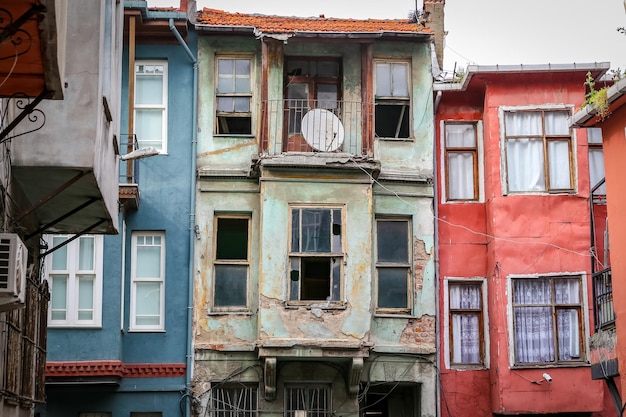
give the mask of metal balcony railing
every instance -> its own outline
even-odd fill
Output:
[[[596,331],[609,327],[614,326],[615,320],[615,314],[613,304],[613,296],[612,285],[611,268],[608,268],[592,274],[593,286],[594,307],[595,327]]]
[[[138,184],[139,178],[139,164],[137,159],[124,161],[120,159],[120,178],[119,180],[120,184]],[[121,142],[119,146],[119,154],[124,155],[129,153],[138,149],[138,142],[135,134],[121,134],[122,137],[127,136],[127,142]]]
[[[268,100],[263,103],[263,113],[261,131],[262,152],[270,154],[278,154],[286,152],[338,152],[356,155],[372,155],[371,132],[371,123],[373,111],[373,106],[361,102],[326,100],[312,100],[286,99],[284,100]]]

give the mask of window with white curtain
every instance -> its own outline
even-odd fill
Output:
[[[507,192],[540,192],[571,191],[574,187],[573,152],[571,130],[568,123],[569,110],[537,110],[533,111],[504,111],[504,118],[507,183]]]
[[[553,364],[579,362],[584,361],[585,357],[583,350],[583,310],[582,281],[580,276],[546,276],[534,278],[512,278],[512,299],[515,364],[519,365],[532,364]]]
[[[448,286],[449,341],[450,361],[451,365],[484,365],[483,338],[483,309],[482,282],[476,281],[449,281]]]
[[[75,235],[45,235],[44,239],[48,245],[49,250],[65,243],[45,258],[45,274],[50,287],[51,298],[48,313],[48,327],[97,327],[101,326],[103,237],[94,235],[83,235],[72,240]]]
[[[602,145],[602,128],[587,128],[589,155],[590,185],[592,188],[605,178],[603,150]],[[605,183],[595,191],[595,195],[606,195],[606,190]]]
[[[134,124],[136,137],[139,148],[146,147],[154,147],[162,153],[167,153],[167,61],[149,61],[137,60],[135,66]]]
[[[475,123],[468,123],[453,122],[445,124],[444,154],[446,189],[446,201],[462,200],[475,201],[479,199],[478,166],[478,150],[477,127]]]
[[[130,331],[155,331],[164,330],[164,290],[165,268],[165,235],[161,232],[133,232],[132,237],[131,283],[131,308]]]

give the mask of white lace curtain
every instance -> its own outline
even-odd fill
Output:
[[[521,363],[552,362],[556,361],[555,350],[555,340],[558,351],[558,360],[574,360],[580,358],[579,307],[557,307],[561,305],[580,304],[580,282],[578,278],[543,278],[541,279],[515,279],[514,284],[514,321],[516,362]],[[553,311],[556,311],[556,328],[554,324],[554,316]],[[554,279],[554,288],[551,284]]]
[[[450,307],[452,318],[452,363],[476,364],[481,363],[480,352],[480,324],[479,320],[480,316],[479,312],[474,313],[470,312],[461,312],[455,313],[454,310],[481,309],[481,297],[480,284],[473,285],[461,284],[450,284],[449,288],[450,300]]]
[[[462,149],[447,153],[448,196],[448,200],[465,199],[469,200],[474,199],[475,195],[474,173],[475,169],[476,138],[475,125],[471,124],[446,124],[446,136],[445,140],[446,148],[467,148],[467,152]]]

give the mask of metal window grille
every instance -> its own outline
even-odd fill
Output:
[[[286,403],[285,408],[285,417],[328,417],[332,415],[331,402],[331,391],[330,387],[324,386],[311,386],[309,387],[290,387],[286,389],[285,398]]]
[[[250,386],[239,386],[235,387],[231,386],[220,386],[211,389],[208,403],[209,411],[208,415],[212,417],[256,417],[258,414],[258,388]]]

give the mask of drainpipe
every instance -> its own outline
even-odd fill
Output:
[[[198,79],[198,66],[197,59],[193,54],[174,25],[174,21],[171,17],[169,20],[169,28],[184,49],[193,64],[192,110],[192,147],[191,151],[190,190],[190,208],[189,231],[189,254],[188,277],[188,295],[187,316],[188,324],[186,358],[186,369],[185,416],[189,417],[191,414],[191,387],[193,347],[192,342],[192,321],[193,299],[194,263],[195,214],[196,186],[195,187],[196,171],[197,127]]]
[[[435,388],[436,394],[436,413],[437,417],[441,417],[441,393],[442,387],[440,370],[441,359],[440,326],[441,322],[440,317],[440,283],[439,264],[438,225],[438,175],[437,140],[437,121],[436,116],[438,107],[442,96],[442,92],[438,91],[435,98],[433,109],[434,128],[433,131],[433,156],[434,160],[433,173],[433,203],[434,225],[434,256],[435,270],[436,314],[435,318],[436,322],[435,326],[436,340],[436,379],[437,383]]]

